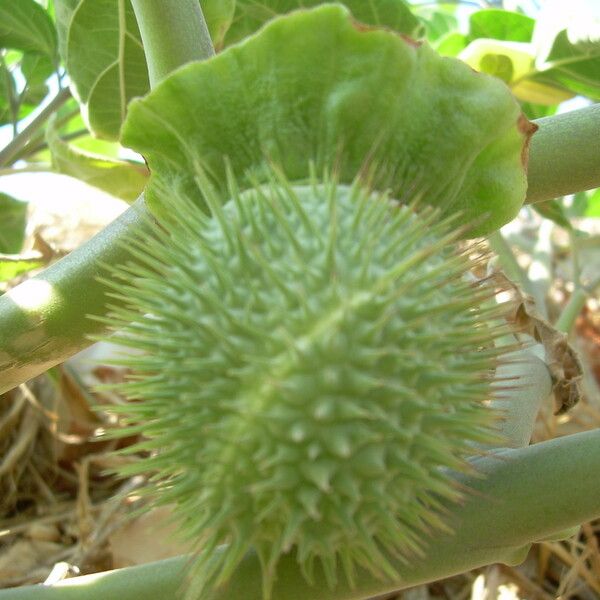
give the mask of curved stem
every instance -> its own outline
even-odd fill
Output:
[[[152,88],[177,68],[190,61],[207,59],[214,55],[214,50],[199,1],[193,0],[132,0],[133,6],[144,46],[148,67],[150,82]]]
[[[600,103],[588,107],[562,114],[543,118],[536,121],[540,129],[532,136],[529,161],[527,203],[538,202],[589,189],[600,187]]]
[[[0,393],[6,391],[60,363],[92,343],[88,336],[101,332],[102,328],[87,316],[101,314],[106,310],[107,301],[106,288],[96,279],[104,273],[101,264],[113,264],[127,261],[131,257],[122,245],[123,240],[135,232],[139,232],[148,216],[143,200],[139,199],[133,206],[101,232],[75,251],[49,267],[36,277],[30,279],[0,296]]]
[[[0,151],[0,167],[12,164],[13,160],[37,132],[58,109],[71,98],[71,92],[66,88],[59,91],[55,97],[40,112],[27,127],[12,140],[4,149]]]
[[[517,450],[506,450],[474,461],[478,476],[461,478],[459,483],[468,490],[464,503],[448,506],[446,521],[454,528],[455,534],[440,534],[432,539],[422,558],[412,559],[409,564],[390,558],[400,574],[400,580],[393,582],[380,581],[359,570],[354,588],[347,587],[341,567],[338,572],[339,586],[330,590],[320,569],[315,569],[315,583],[310,587],[301,575],[294,556],[286,555],[280,562],[272,598],[291,600],[358,600],[395,591],[447,577],[495,562],[517,564],[525,559],[530,544],[600,516],[600,461],[589,458],[600,455],[600,429],[556,439]],[[106,598],[158,600],[179,597],[187,557],[180,557],[141,566],[70,579],[53,586],[32,586],[0,592],[0,600],[74,600],[84,597],[88,600],[102,600]],[[212,600],[239,598],[246,600],[262,600],[260,563],[254,554],[250,554],[240,563],[228,585],[215,593]]]

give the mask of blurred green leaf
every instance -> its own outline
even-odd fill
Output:
[[[216,0],[218,1],[201,2],[202,10],[215,48],[218,50],[222,47],[224,38],[232,23],[235,14],[236,0]]]
[[[15,93],[15,84],[13,76],[7,67],[4,61],[0,61],[0,126],[11,123],[13,119],[13,112],[11,106],[11,98],[13,98]]]
[[[525,15],[519,13],[498,9],[486,9],[475,12],[471,15],[469,21],[469,41],[479,38],[487,38],[506,41],[521,42],[527,42],[531,41],[535,24],[535,20]]]
[[[584,95],[594,99],[600,99],[600,3],[596,0],[572,0],[566,2],[550,1],[544,5],[536,25],[533,38],[537,51],[536,65],[538,72],[532,79],[541,84],[559,86],[574,93]]]
[[[57,57],[57,39],[55,27],[49,16],[43,8],[33,0],[0,0],[0,48],[7,48],[18,49],[24,52],[38,52],[46,55],[54,62]]]
[[[15,254],[20,252],[24,241],[27,218],[27,203],[18,200],[4,193],[0,193],[0,253],[7,254]]]
[[[424,22],[426,35],[427,40],[431,43],[436,41],[445,36],[456,31],[458,27],[458,20],[454,15],[444,11],[435,10],[422,17]]]
[[[575,194],[572,205],[569,210],[569,212],[572,216],[579,217],[591,217],[595,218],[600,217],[600,189],[588,191]]]
[[[225,37],[225,45],[230,45],[239,41],[255,32],[264,24],[275,16],[287,13],[299,8],[309,8],[326,3],[328,0],[236,0],[235,16],[230,28]],[[423,37],[423,27],[404,0],[380,0],[376,2],[365,0],[344,0],[340,1],[348,8],[356,20],[365,24],[386,27],[415,38]]]
[[[133,201],[140,195],[147,181],[149,174],[145,165],[111,158],[82,151],[61,140],[54,126],[54,119],[48,125],[46,137],[51,154],[53,167],[57,172],[74,177],[124,200]]]
[[[458,56],[475,69],[501,78],[510,86],[513,93],[519,100],[530,103],[550,106],[558,104],[573,97],[573,93],[555,84],[546,84],[536,80],[534,47],[532,43],[496,40],[491,38],[478,38],[470,43]]]
[[[437,51],[441,55],[454,57],[458,56],[463,49],[467,46],[468,41],[467,36],[458,32],[453,32],[444,36],[432,45]]]
[[[0,254],[0,282],[8,281],[19,275],[40,267],[44,265],[43,259],[37,255],[29,257],[27,256],[12,255]]]
[[[55,72],[55,67],[51,59],[46,55],[39,53],[27,52],[24,55],[20,65],[21,71],[26,80],[28,85],[33,86],[45,83],[48,78]]]
[[[600,217],[600,189],[596,189],[588,198],[588,205],[584,216],[591,217]]]
[[[556,104],[552,105],[544,105],[532,103],[530,102],[522,101],[521,104],[522,109],[527,118],[531,120],[538,119],[543,117],[550,116],[556,113],[558,107]]]
[[[556,200],[552,200],[534,204],[532,206],[535,211],[542,216],[552,221],[565,229],[572,230],[573,228],[560,201]]]

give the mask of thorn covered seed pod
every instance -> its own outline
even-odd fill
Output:
[[[469,269],[469,257],[452,249],[459,232],[435,210],[416,211],[366,189],[358,182],[351,186],[329,182],[295,186],[274,177],[271,183],[240,194],[231,186],[231,200],[225,203],[205,179],[199,188],[213,215],[208,216],[191,200],[171,189],[173,217],[154,230],[154,238],[129,242],[141,263],[115,269],[115,289],[127,302],[109,316],[115,342],[144,352],[117,362],[133,369],[134,376],[118,388],[132,401],[119,409],[129,424],[119,435],[143,434],[144,440],[126,451],[151,451],[150,457],[129,467],[127,473],[156,473],[151,486],[160,504],[174,504],[180,528],[199,551],[192,570],[191,599],[224,582],[248,550],[257,550],[263,565],[265,594],[269,594],[280,555],[293,551],[309,582],[316,562],[324,570],[330,585],[335,585],[338,562],[350,582],[356,565],[388,579],[395,576],[394,560],[416,556],[423,550],[422,535],[444,527],[438,504],[460,498],[450,472],[468,469],[465,458],[474,452],[473,444],[493,442],[496,416],[483,401],[490,397],[492,376],[500,353],[493,340],[505,331],[488,326],[503,310],[487,303],[490,292],[466,282],[462,275]],[[229,544],[216,561],[213,552],[222,544]]]
[[[137,262],[110,268],[115,307],[105,322],[116,332],[111,339],[139,352],[116,361],[133,371],[128,381],[116,387],[131,401],[118,408],[128,426],[116,435],[142,434],[144,438],[125,451],[148,453],[122,473],[152,473],[146,491],[156,504],[171,504],[180,530],[197,551],[190,567],[188,599],[210,598],[212,591],[223,588],[247,551],[255,550],[262,564],[264,597],[270,597],[281,557],[292,553],[309,583],[319,568],[332,588],[342,578],[352,585],[358,568],[392,580],[401,561],[413,560],[426,550],[428,534],[446,529],[443,506],[462,497],[452,474],[467,470],[476,445],[495,443],[497,415],[486,403],[502,348],[495,342],[508,332],[501,319],[504,309],[490,302],[491,291],[464,278],[472,263],[456,246],[458,238],[488,232],[512,217],[525,196],[524,151],[530,131],[524,131],[519,107],[503,85],[389,31],[360,28],[340,5],[299,12],[275,20],[257,34],[205,63],[185,66],[131,106],[123,132],[123,142],[144,155],[153,173],[146,195],[157,220],[128,245]]]

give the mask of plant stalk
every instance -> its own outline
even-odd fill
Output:
[[[71,98],[71,93],[67,87],[60,90],[54,98],[40,112],[31,122],[28,126],[24,129],[10,142],[0,152],[0,167],[12,164],[13,160],[26,145],[29,141],[54,113]]]
[[[525,558],[531,543],[546,538],[600,516],[600,461],[589,459],[600,455],[600,429],[559,438],[517,450],[507,450],[472,461],[479,475],[459,479],[459,483],[467,490],[465,503],[449,505],[446,520],[454,529],[454,534],[436,534],[425,549],[425,556],[411,559],[409,564],[390,558],[401,578],[393,582],[380,581],[364,571],[359,571],[354,589],[347,586],[342,570],[338,570],[338,587],[330,590],[320,569],[315,569],[315,583],[310,587],[301,576],[294,555],[286,555],[280,562],[272,598],[284,600],[359,600],[400,590],[444,578],[495,562],[517,564]],[[103,600],[107,598],[156,600],[179,598],[187,557],[178,557],[150,564],[67,580],[52,586],[31,586],[0,592],[0,600]],[[213,600],[240,598],[247,600],[262,600],[260,564],[256,556],[250,553],[235,571],[229,584],[214,595]]]
[[[528,189],[526,202],[530,203],[539,202],[586,190],[600,187],[600,103],[588,107],[534,121],[539,127],[538,131],[532,136],[528,174]]]
[[[131,0],[140,31],[147,61],[151,88],[155,87],[159,82],[179,67],[189,62],[204,60],[214,55],[214,49],[200,5],[197,0]]]
[[[582,285],[577,286],[556,322],[555,326],[558,331],[569,334],[575,325],[577,318],[583,309],[588,299],[600,285],[600,277],[586,287]]]

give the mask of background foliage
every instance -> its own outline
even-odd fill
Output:
[[[118,144],[120,129],[132,98],[147,93],[149,85],[141,39],[129,0],[0,0],[0,148],[0,183],[18,173],[43,172],[66,174],[131,203],[147,184],[149,172],[141,158]],[[521,103],[524,113],[531,119],[549,116],[600,100],[600,6],[596,0],[476,2],[410,2],[410,10],[400,0],[387,0],[377,3],[379,11],[372,10],[373,3],[358,0],[345,2],[362,22],[392,27],[416,38],[424,38],[442,55],[459,57],[474,68],[503,79]],[[591,291],[594,285],[586,279],[586,263],[598,248],[598,234],[593,222],[600,217],[600,189],[541,203],[523,210],[524,229],[508,228],[493,241],[504,262],[511,259],[501,244],[507,240],[517,247],[515,278],[541,300],[542,309],[551,318],[573,290]],[[61,255],[45,247],[43,241],[33,247],[28,241],[28,204],[0,192],[0,293]],[[273,13],[320,2],[221,0],[201,1],[217,51],[256,31]],[[73,396],[91,433],[98,425],[85,402],[77,403],[89,392],[76,384]],[[552,435],[559,426],[572,430],[572,422],[558,422],[548,413],[536,435],[539,440]],[[18,496],[8,495],[4,513],[13,516]],[[547,273],[551,261],[559,264],[552,272],[568,281],[563,286]],[[592,321],[587,321],[586,340],[598,335]],[[551,289],[559,292],[559,302],[545,302]],[[96,498],[107,499],[115,488],[98,492]],[[586,425],[599,423],[586,413],[581,418]],[[32,425],[23,426],[24,435],[34,436]],[[588,524],[588,540],[594,540],[593,524]],[[558,230],[559,246],[549,237]],[[599,585],[588,582],[591,589],[600,594]],[[571,262],[571,268],[565,271],[564,262]],[[539,278],[539,267],[547,272]]]

